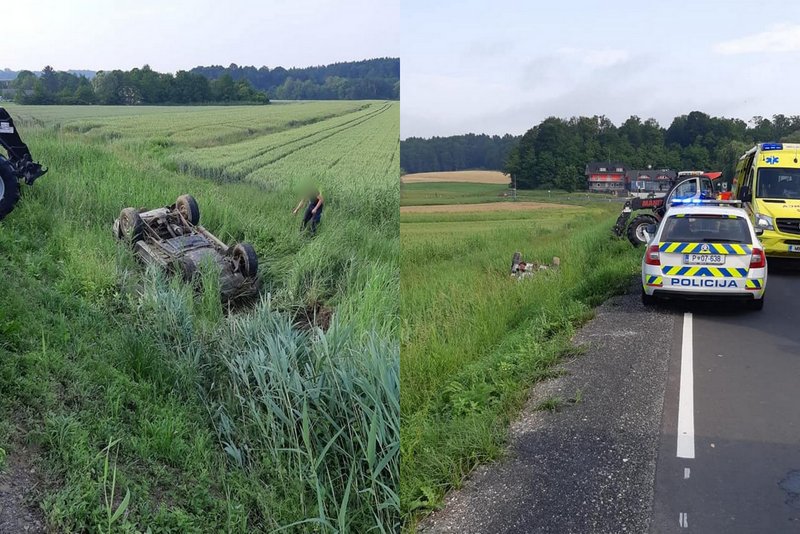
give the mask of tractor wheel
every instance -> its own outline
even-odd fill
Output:
[[[651,224],[659,224],[656,218],[650,215],[641,215],[634,218],[628,226],[627,235],[630,242],[635,246],[640,246],[646,244],[645,231],[644,233],[646,227]]]
[[[11,170],[10,165],[0,157],[0,221],[13,210],[15,205],[19,199],[19,183],[16,177]]]
[[[248,243],[239,243],[234,247],[232,255],[235,268],[235,270],[241,273],[245,278],[253,278],[257,275],[258,269],[258,258],[252,245]]]
[[[144,238],[144,223],[136,209],[130,207],[122,209],[119,219],[119,239],[127,239],[133,245]]]
[[[200,212],[198,204],[192,195],[180,195],[176,201],[176,207],[183,217],[192,225],[198,225],[200,218]]]

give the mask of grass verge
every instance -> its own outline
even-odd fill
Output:
[[[608,297],[625,289],[640,260],[640,252],[609,235],[615,216],[613,208],[593,207],[490,215],[476,214],[435,214],[401,216],[402,257],[401,262],[401,414],[401,502],[406,528],[412,529],[419,518],[439,505],[445,493],[458,485],[477,464],[496,459],[502,451],[509,423],[521,406],[532,383],[551,374],[553,363],[576,350],[570,342],[576,327],[592,317],[592,308]],[[507,276],[512,253],[521,250],[524,259],[548,262],[554,255],[562,258],[561,269],[542,272],[520,282]]]

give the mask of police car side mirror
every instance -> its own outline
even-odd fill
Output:
[[[754,228],[755,232],[755,235],[760,237],[761,236],[764,234],[764,229],[760,227],[756,227]]]

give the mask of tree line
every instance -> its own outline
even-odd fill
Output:
[[[520,137],[507,134],[503,136],[491,136],[484,134],[468,134],[446,137],[434,137],[430,139],[411,137],[401,141],[400,163],[402,168],[407,173],[451,171],[469,169],[482,169],[497,170],[502,169],[511,150],[518,142]]]
[[[367,60],[301,68],[239,66],[231,63],[228,67],[217,65],[196,67],[188,71],[179,71],[175,74],[154,72],[147,64],[142,69],[102,71],[55,71],[50,65],[39,72],[27,70],[17,72],[6,69],[0,72],[0,95],[24,104],[184,104],[230,102],[244,102],[267,103],[270,97],[285,100],[307,100],[400,99],[400,63],[398,58],[377,58]]]
[[[8,83],[14,95],[14,101],[23,104],[94,104],[117,105],[160,104],[188,104],[233,102],[270,103],[266,93],[255,89],[245,80],[234,81],[228,74],[212,80],[200,74],[180,70],[176,74],[156,72],[146,65],[129,71],[115,70],[97,72],[93,79],[63,71],[56,71],[50,66],[45,67],[40,76],[30,71],[21,71],[14,80]]]
[[[411,154],[405,154],[410,138],[401,149],[401,164],[407,172],[416,172],[480,168],[501,170],[514,176],[519,188],[577,190],[586,188],[585,165],[591,161],[607,161],[622,162],[630,168],[665,168],[677,170],[698,170],[721,171],[728,180],[733,176],[737,159],[757,142],[771,141],[800,142],[800,116],[775,115],[771,118],[756,116],[749,121],[713,116],[697,111],[676,117],[666,129],[653,118],[643,120],[635,114],[618,126],[604,116],[563,118],[550,117],[530,129],[513,143],[499,164],[495,155],[504,151],[507,136],[483,136],[489,158],[454,157],[466,136],[425,139],[413,139]],[[404,163],[403,157],[411,157]]]
[[[286,69],[282,67],[271,69],[267,67],[239,66],[232,62],[227,68],[219,65],[194,67],[191,71],[215,79],[227,74],[237,81],[246,80],[256,88],[267,92],[272,98],[289,100],[302,99],[400,99],[400,58],[376,58],[361,61],[333,63],[329,65]]]

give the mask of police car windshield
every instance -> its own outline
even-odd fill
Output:
[[[756,195],[759,198],[784,199],[800,199],[800,169],[770,168],[761,168],[758,173],[758,179]]]
[[[701,242],[751,244],[752,242],[749,228],[746,220],[740,217],[731,218],[726,215],[686,215],[679,217],[675,216],[669,217],[665,220],[660,241],[665,242],[686,242],[703,243]]]

